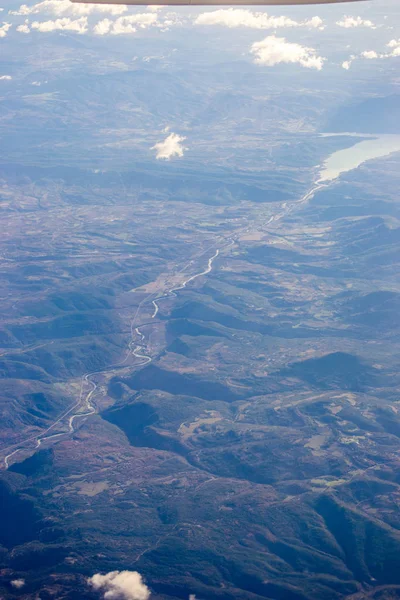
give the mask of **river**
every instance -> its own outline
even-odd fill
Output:
[[[400,151],[400,135],[396,134],[380,134],[378,135],[366,134],[342,133],[340,134],[322,134],[324,137],[342,135],[342,136],[363,137],[362,141],[356,143],[351,147],[332,153],[324,163],[319,175],[318,183],[328,182],[338,178],[341,174],[355,169],[368,160],[376,159]]]
[[[9,469],[9,459],[23,449],[27,443],[35,442],[35,450],[39,448],[44,441],[64,436],[75,432],[74,420],[90,416],[96,413],[96,408],[90,401],[98,386],[91,378],[95,375],[100,375],[124,364],[129,356],[132,355],[145,361],[141,365],[152,362],[152,358],[145,354],[141,354],[143,347],[142,343],[137,344],[134,338],[140,337],[140,342],[144,341],[145,336],[136,325],[137,317],[143,304],[150,300],[151,294],[141,301],[131,321],[131,338],[125,360],[100,371],[86,374],[82,377],[80,393],[78,401],[57,419],[38,436],[34,435],[29,437],[8,449],[12,451],[3,458],[5,468]],[[313,187],[304,195],[300,202],[305,203],[317,191],[327,185],[343,173],[354,169],[369,160],[379,158],[400,150],[400,135],[378,135],[347,133],[339,134],[320,134],[325,137],[341,135],[356,138],[363,137],[362,141],[355,143],[352,147],[332,153],[325,162],[317,180]],[[189,277],[176,287],[171,288],[165,293],[151,300],[154,308],[152,319],[156,316],[159,309],[158,302],[183,289],[192,281],[211,272],[214,260],[218,257],[221,249],[217,249],[213,255],[209,258],[205,269]],[[49,435],[45,435],[62,422],[68,416],[68,430]],[[283,213],[269,218],[266,224],[276,221],[291,212],[291,208],[287,208],[285,203]],[[91,385],[90,391],[84,392],[84,383]],[[235,240],[231,239],[225,248],[233,244]],[[181,273],[189,266],[187,265],[177,272]]]

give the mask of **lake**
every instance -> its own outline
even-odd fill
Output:
[[[347,172],[356,168],[366,161],[378,158],[400,151],[400,135],[390,134],[375,135],[367,134],[342,133],[340,134],[322,134],[324,137],[341,135],[355,137],[363,137],[362,141],[356,143],[352,147],[337,151],[330,155],[324,163],[319,175],[318,183],[333,180],[340,176],[342,173]]]

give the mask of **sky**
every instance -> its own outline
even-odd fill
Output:
[[[347,71],[366,61],[400,60],[400,9],[397,0],[386,1],[374,0],[349,5],[300,7],[268,7],[269,10],[237,7],[175,8],[151,6],[138,8],[119,5],[72,4],[69,0],[43,0],[35,3],[17,5],[14,1],[12,8],[3,7],[0,16],[0,31],[1,43],[5,44],[10,36],[35,36],[67,33],[82,37],[138,39],[146,33],[179,37],[190,31],[197,35],[216,38],[229,31],[233,47],[256,65],[266,68],[284,64],[296,65],[302,68],[321,71],[332,62],[331,51],[332,38],[337,39],[342,51],[341,61],[335,58],[334,65]],[[244,33],[242,47],[238,46],[239,35]],[[252,39],[252,43],[246,43],[246,37]],[[0,77],[10,75],[4,72]]]
[[[391,92],[400,81],[397,75],[400,65],[400,6],[398,0],[381,0],[324,6],[282,7],[135,7],[72,3],[68,0],[44,0],[25,4],[9,0],[0,0],[0,99],[16,106],[19,94],[24,103],[19,114],[21,147],[30,114],[37,116],[40,107],[46,103],[49,119],[54,110],[64,114],[62,122],[65,127],[71,122],[64,98],[74,98],[73,86],[77,77],[120,73],[134,69],[145,69],[152,75],[154,88],[147,113],[141,112],[135,126],[135,143],[159,162],[176,161],[193,154],[193,139],[197,136],[196,146],[201,154],[203,141],[194,131],[193,119],[187,122],[174,116],[174,104],[184,104],[185,97],[165,96],[165,111],[159,108],[163,101],[162,74],[184,75],[176,94],[188,94],[188,104],[191,95],[214,74],[216,90],[225,73],[230,73],[227,85],[232,91],[245,89],[244,78],[252,70],[254,101],[265,92],[265,81],[289,89],[293,82],[312,91],[320,86],[326,90],[343,88],[344,97],[360,80],[365,90],[370,80],[372,93],[382,83],[390,82]],[[118,137],[124,135],[124,115],[132,127],[132,109],[118,98],[119,131],[113,137],[102,127],[103,138],[112,140],[103,148],[122,147]],[[13,132],[4,148],[14,147],[16,136]],[[203,114],[202,131],[206,129],[208,119]],[[259,91],[253,85],[258,76],[260,82]],[[190,94],[184,85],[185,81],[190,87]],[[127,133],[129,147],[133,144]],[[88,102],[87,92],[83,102]]]

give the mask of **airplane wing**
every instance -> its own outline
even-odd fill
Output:
[[[212,6],[231,5],[262,5],[266,6],[275,5],[296,5],[319,4],[332,4],[342,2],[355,2],[361,0],[155,0],[156,4],[161,6],[168,5],[208,5]],[[71,0],[72,2],[81,3],[111,4],[136,5],[148,5],[151,0]]]

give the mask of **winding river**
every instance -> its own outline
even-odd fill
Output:
[[[26,444],[35,443],[34,450],[38,449],[44,441],[75,433],[75,422],[80,419],[96,413],[96,409],[92,402],[92,398],[97,388],[97,384],[92,380],[94,376],[103,374],[126,363],[130,355],[142,360],[138,367],[152,362],[152,357],[143,353],[146,347],[144,335],[136,324],[143,305],[150,303],[153,307],[152,320],[156,317],[159,311],[159,302],[171,296],[176,296],[176,292],[183,289],[191,282],[199,277],[208,275],[213,267],[213,263],[223,249],[227,248],[235,243],[235,239],[229,238],[227,243],[216,249],[213,254],[208,260],[205,269],[187,278],[179,285],[171,288],[160,295],[151,294],[140,302],[130,323],[131,337],[125,359],[119,364],[110,366],[102,371],[87,373],[82,377],[79,397],[77,402],[63,413],[46,429],[38,435],[31,436],[10,447],[6,451],[11,451],[4,458],[4,468],[9,468],[11,458],[22,450],[26,450]],[[330,185],[342,174],[357,168],[366,161],[382,157],[400,151],[400,135],[377,135],[346,133],[321,135],[325,137],[332,136],[350,136],[355,139],[362,137],[361,141],[348,148],[334,152],[328,157],[319,173],[319,177],[309,191],[297,202],[290,206],[285,203],[281,206],[282,210],[262,225],[265,226],[279,220],[302,204],[307,202],[319,190]],[[193,256],[191,261],[176,272],[183,273],[194,263],[194,258],[198,258],[210,251],[212,247]],[[51,433],[66,417],[68,429],[57,433]]]
[[[81,379],[80,394],[77,402],[63,413],[46,429],[39,436],[33,435],[10,447],[11,452],[4,457],[4,466],[7,470],[10,465],[10,459],[22,450],[26,450],[26,444],[35,443],[34,450],[40,449],[42,442],[75,433],[75,421],[96,413],[96,409],[91,400],[98,386],[93,379],[96,375],[100,375],[125,364],[130,354],[143,361],[135,366],[142,366],[153,361],[151,356],[142,353],[145,348],[145,336],[136,325],[141,309],[146,303],[151,302],[155,309],[152,318],[156,316],[159,308],[155,300],[159,302],[169,296],[176,296],[176,292],[185,288],[187,284],[198,278],[211,272],[214,260],[218,257],[221,249],[217,249],[213,255],[209,258],[205,269],[185,279],[183,283],[168,290],[162,295],[153,300],[150,295],[143,299],[138,306],[130,323],[131,338],[128,345],[128,350],[125,358],[122,362],[100,371],[85,374]],[[67,417],[68,430],[55,433],[49,433]],[[193,261],[192,261],[177,272],[183,272]],[[234,243],[231,239],[224,248],[228,247]],[[87,391],[84,391],[88,384],[91,388]],[[206,252],[200,252],[200,256]]]

